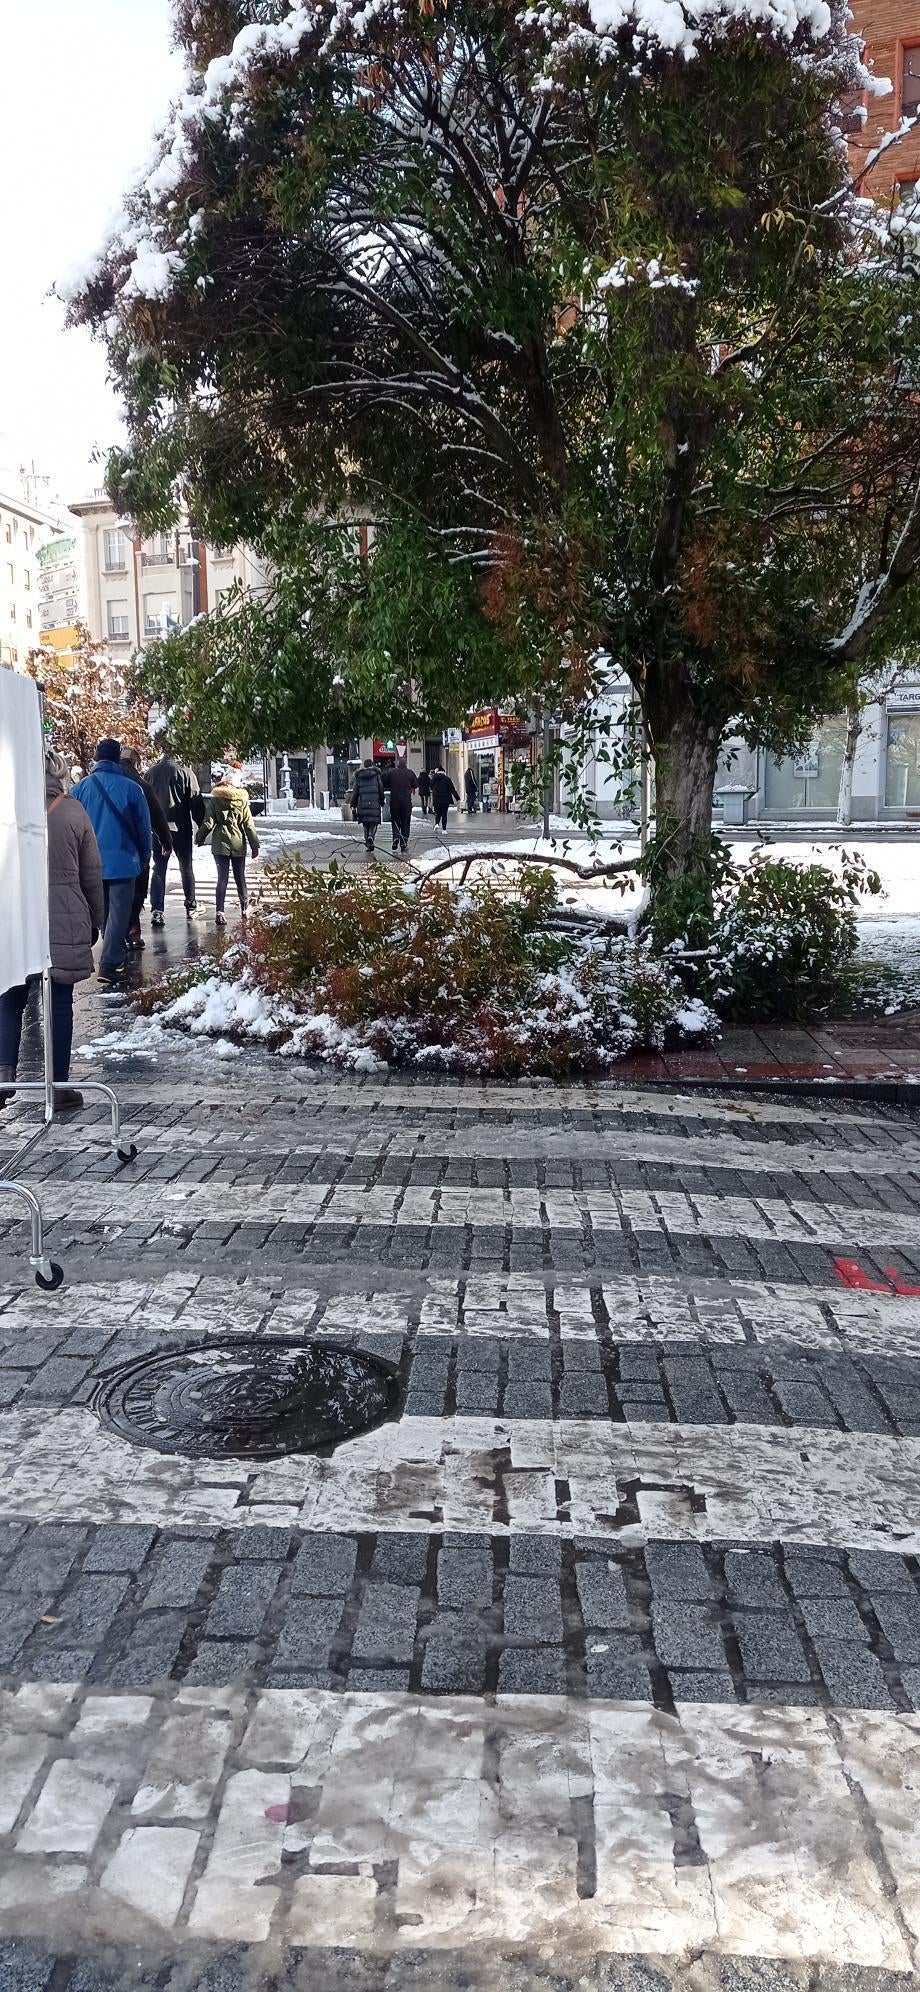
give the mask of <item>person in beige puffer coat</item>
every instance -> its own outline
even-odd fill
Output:
[[[212,772],[212,794],[206,799],[203,819],[197,832],[196,842],[200,847],[210,841],[217,874],[215,920],[218,927],[226,926],[225,901],[231,866],[244,921],[248,903],[248,889],[246,877],[246,859],[247,843],[253,855],[258,857],[260,848],[252,815],[249,795],[242,783],[242,767],[238,762]]]
[[[73,1034],[73,988],[94,973],[93,946],[104,921],[104,899],[101,862],[92,823],[81,803],[68,793],[69,771],[63,759],[50,747],[46,752],[46,802],[47,806],[53,1070],[56,1110],[82,1107],[83,1095],[68,1086]],[[0,1106],[4,1105],[14,1090],[24,1011],[28,996],[27,983],[0,994]]]

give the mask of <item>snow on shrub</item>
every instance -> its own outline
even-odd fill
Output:
[[[270,885],[280,910],[251,920],[245,938],[148,999],[165,1024],[226,1041],[260,1040],[287,1055],[312,1056],[362,1071],[388,1064],[458,1072],[555,1076],[607,1070],[632,1050],[665,1048],[714,1033],[717,1021],[706,1003],[690,996],[670,965],[652,954],[647,943],[621,938],[590,946],[547,928],[557,898],[553,876],[535,867],[522,870],[518,895],[509,900],[487,884],[461,894],[439,884],[418,895],[381,868],[357,876],[335,866],[321,872],[292,859],[269,868]]]
[[[746,868],[727,877],[719,891],[711,945],[695,953],[668,951],[688,984],[725,1019],[735,1022],[784,1019],[797,1021],[852,1008],[857,995],[859,935],[855,912],[863,895],[881,892],[881,879],[858,854],[842,851],[839,872],[817,863],[801,865],[757,851]]]

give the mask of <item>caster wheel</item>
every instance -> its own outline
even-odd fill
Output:
[[[55,1291],[62,1285],[64,1278],[63,1268],[55,1262],[50,1262],[49,1274],[47,1278],[40,1270],[35,1273],[36,1285],[40,1288],[47,1291]]]
[[[136,1145],[132,1143],[125,1147],[119,1147],[117,1154],[118,1159],[123,1163],[128,1163],[136,1159],[138,1151]]]

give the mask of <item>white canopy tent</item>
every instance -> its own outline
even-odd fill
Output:
[[[8,668],[0,671],[0,992],[21,984],[50,968],[47,874],[47,840],[43,736],[40,694],[36,681]]]
[[[44,1074],[41,1082],[16,1081],[16,1096],[41,1094],[44,1102],[44,1123],[14,1156],[11,1169],[16,1172],[54,1117],[54,1090],[50,1024],[50,984],[51,966],[48,900],[48,854],[45,788],[45,745],[40,690],[35,680],[0,666],[0,993],[38,978],[42,983],[42,1035]],[[45,1253],[41,1207],[32,1192],[13,1175],[0,1181],[0,1196],[11,1195],[26,1203],[31,1224],[32,1248],[30,1259],[38,1284],[53,1291],[63,1282],[63,1271]],[[105,1096],[111,1107],[111,1146],[121,1161],[133,1160],[137,1149],[121,1135],[118,1103],[111,1089],[96,1081],[84,1083],[84,1090]]]

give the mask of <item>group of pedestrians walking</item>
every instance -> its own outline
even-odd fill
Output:
[[[139,753],[108,737],[98,743],[92,770],[71,789],[68,765],[53,748],[46,749],[45,768],[48,857],[52,1064],[56,1110],[79,1108],[83,1096],[68,1085],[72,1047],[74,986],[94,973],[93,949],[102,934],[99,982],[111,988],[123,981],[127,953],[142,948],[141,915],[149,888],[152,927],[163,927],[166,878],[170,857],[177,857],[188,919],[194,920],[198,912],[193,864],[193,845],[210,843],[216,866],[216,924],[224,927],[226,892],[232,869],[243,915],[247,909],[246,851],[260,852],[249,797],[241,782],[239,763],[212,770],[212,794],[202,797],[195,774],[165,750],[144,776]],[[14,1093],[28,982],[0,993],[0,1108]]]
[[[417,773],[400,757],[393,767],[389,785],[389,796],[393,854],[404,854],[408,848],[414,797],[417,792],[424,817],[432,807],[437,828],[446,832],[449,807],[461,800],[451,779],[442,768]],[[362,824],[366,851],[373,854],[378,829],[382,820],[387,790],[380,770],[372,758],[367,758],[357,772],[349,799],[353,815]]]

